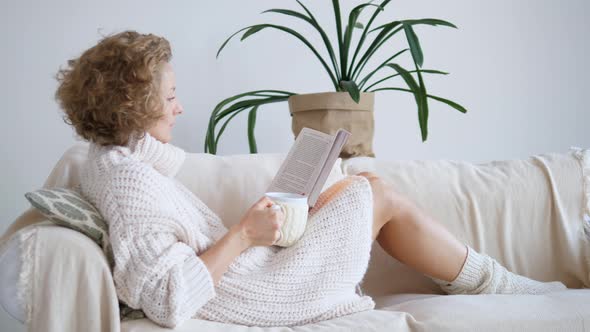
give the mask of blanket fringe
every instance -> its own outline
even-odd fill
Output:
[[[19,275],[17,285],[17,301],[23,306],[25,315],[25,325],[28,326],[31,320],[32,312],[32,279],[34,275],[34,268],[35,254],[37,239],[37,231],[38,227],[35,226],[29,227],[18,232],[22,266]]]
[[[583,149],[575,147],[572,147],[571,150],[581,163],[583,183],[584,200],[583,204],[584,208],[583,214],[584,222],[584,233],[586,241],[588,241],[587,246],[587,250],[586,255],[587,263],[590,267],[590,149]],[[588,284],[585,286],[590,288],[590,273],[588,276]]]
[[[586,149],[577,148],[573,147],[572,150],[574,154],[580,162],[582,167],[583,186],[584,196],[584,218],[586,222],[587,227],[590,227],[590,150]]]

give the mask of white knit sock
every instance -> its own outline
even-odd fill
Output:
[[[560,282],[539,282],[510,272],[499,263],[488,255],[482,254],[467,246],[468,251],[467,258],[458,276],[451,282],[433,278],[433,279],[447,294],[542,294],[566,289],[566,286]]]

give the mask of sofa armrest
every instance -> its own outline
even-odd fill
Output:
[[[111,271],[102,250],[93,241],[81,233],[59,226],[45,224],[27,227],[18,233],[33,230],[31,235],[22,246],[22,261],[21,278],[28,278],[20,281],[18,285],[28,285],[30,295],[25,297],[28,301],[26,306],[28,310],[28,330],[39,331],[120,331],[119,306]]]
[[[21,323],[25,323],[25,316],[23,303],[19,298],[18,286],[19,274],[21,270],[21,252],[19,244],[19,240],[17,236],[10,239],[3,247],[0,247],[0,307],[4,309],[10,316]]]

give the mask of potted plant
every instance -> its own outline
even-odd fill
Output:
[[[423,54],[418,37],[412,27],[422,24],[457,28],[453,24],[442,20],[429,18],[391,21],[373,28],[375,19],[384,10],[391,0],[383,0],[380,4],[364,3],[352,8],[343,27],[339,0],[332,0],[337,34],[334,43],[338,46],[333,48],[333,43],[312,13],[301,1],[297,0],[302,11],[286,9],[272,9],[262,12],[283,15],[306,22],[319,34],[328,55],[327,60],[322,57],[315,47],[300,33],[288,27],[275,24],[257,24],[241,29],[232,35],[222,44],[217,53],[217,57],[232,38],[243,32],[241,41],[263,30],[270,29],[278,30],[297,39],[310,50],[321,63],[333,85],[335,92],[299,95],[291,92],[278,90],[261,90],[242,93],[223,100],[215,107],[211,114],[205,141],[205,152],[216,154],[219,140],[229,122],[241,112],[248,110],[248,137],[250,152],[256,154],[257,148],[254,133],[258,108],[266,104],[288,101],[292,118],[292,129],[296,137],[303,127],[308,127],[328,133],[333,134],[340,128],[346,129],[353,134],[342,150],[341,157],[366,156],[375,156],[372,150],[373,130],[373,109],[374,93],[381,91],[399,91],[413,93],[416,102],[422,141],[426,141],[428,133],[428,98],[442,102],[459,111],[465,113],[466,109],[457,103],[434,95],[428,95],[422,74],[449,74],[441,71],[421,68],[423,64]],[[409,47],[394,53],[388,46],[387,51],[393,54],[375,68],[366,69],[367,62],[398,32],[403,32]],[[393,60],[409,50],[415,68],[409,71]],[[407,87],[382,86],[395,77],[400,77]],[[372,12],[366,24],[359,23],[360,15],[370,8]],[[381,78],[375,78],[377,73],[381,74],[387,70],[393,70],[391,74]],[[360,30],[360,36],[353,42],[354,30]]]

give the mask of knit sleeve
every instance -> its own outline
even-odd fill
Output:
[[[215,296],[214,282],[208,269],[192,248],[178,239],[178,223],[174,221],[177,216],[173,208],[166,204],[166,199],[153,176],[149,172],[122,168],[111,177],[111,198],[112,206],[107,217],[115,261],[113,274],[116,288],[119,298],[133,308],[142,309],[151,320],[165,327],[174,327],[189,319],[205,304]]]

